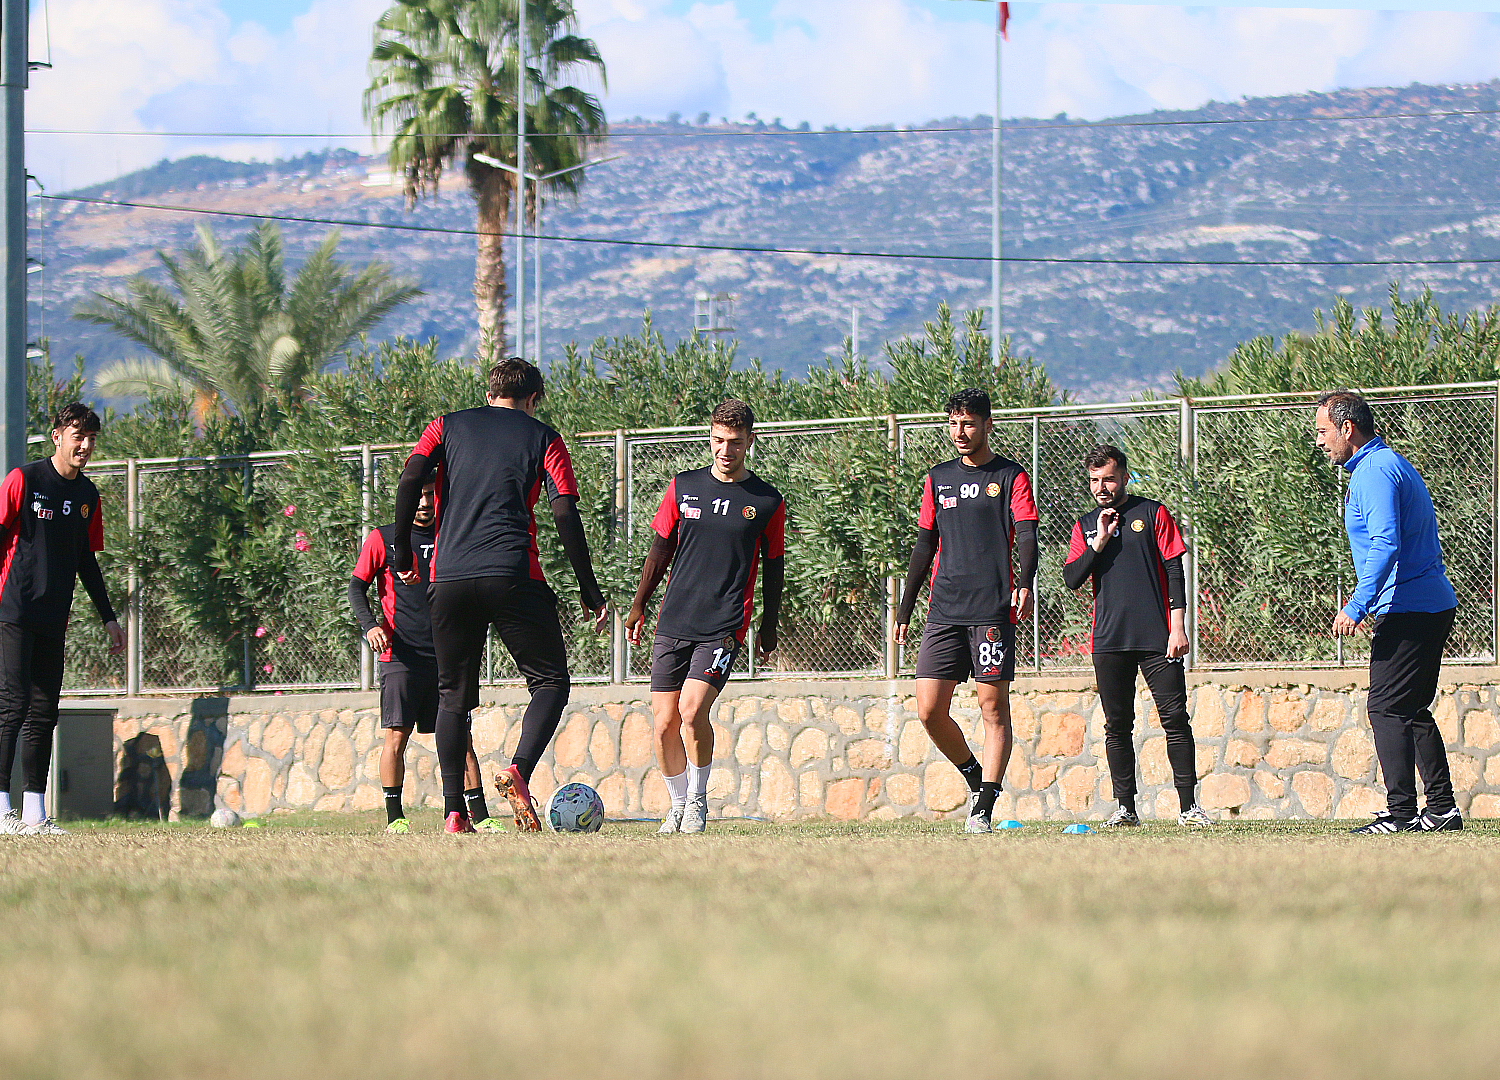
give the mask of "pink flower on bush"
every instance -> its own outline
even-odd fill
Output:
[[[264,626],[260,626],[255,629],[254,636],[257,638],[265,637],[268,631]]]
[[[293,547],[299,552],[307,552],[310,548],[310,543],[305,532],[296,531]]]
[[[263,666],[263,673],[269,674],[273,672],[273,664],[268,663]]]
[[[278,645],[285,642],[286,638],[284,634],[278,634],[275,640]]]
[[[283,515],[289,518],[295,515],[296,509],[295,505],[289,504],[284,508]]]

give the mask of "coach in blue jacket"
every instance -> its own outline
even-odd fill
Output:
[[[1319,397],[1315,418],[1316,443],[1334,465],[1341,465],[1349,472],[1344,518],[1358,581],[1352,595],[1333,621],[1334,635],[1351,635],[1362,626],[1373,630],[1368,711],[1381,769],[1388,793],[1388,809],[1354,832],[1364,834],[1461,830],[1463,821],[1456,807],[1443,738],[1429,709],[1435,695],[1443,650],[1454,623],[1457,599],[1445,572],[1433,505],[1427,487],[1412,465],[1377,436],[1370,406],[1358,393],[1334,390]],[[1415,777],[1421,770],[1427,805],[1419,815]]]

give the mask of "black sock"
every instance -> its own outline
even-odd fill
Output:
[[[967,761],[957,766],[971,792],[977,792],[981,790],[982,782],[982,766],[972,754]]]
[[[1180,809],[1185,812],[1194,806],[1196,802],[1194,787],[1176,788],[1178,794],[1180,805]]]
[[[1001,782],[982,781],[976,806],[976,812],[988,816],[992,813],[995,802],[1001,790]]]
[[[1136,815],[1136,799],[1135,795],[1130,795],[1118,799],[1121,808],[1133,815]]]
[[[402,805],[402,786],[384,787],[385,804],[389,823],[405,816]]]
[[[467,789],[463,793],[469,818],[472,823],[477,823],[486,819],[490,816],[488,812],[485,800],[483,786]]]

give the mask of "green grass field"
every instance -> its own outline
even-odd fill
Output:
[[[262,830],[213,830],[201,825],[83,825],[69,838],[0,837],[0,1075],[10,1080],[111,1078],[708,1077],[1493,1077],[1500,1068],[1500,831],[1485,822],[1461,835],[1349,838],[1338,825],[1224,825],[1208,836],[1149,826],[1125,835],[1066,836],[1056,824],[966,839],[956,823],[713,825],[708,836],[655,839],[649,826],[609,824],[600,836],[442,836],[432,813],[407,838],[385,838],[374,815],[276,817]]]

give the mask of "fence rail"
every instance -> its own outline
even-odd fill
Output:
[[[187,459],[151,458],[98,462],[88,470],[105,502],[107,551],[100,557],[113,597],[127,596],[127,653],[111,659],[97,621],[80,616],[70,634],[66,692],[73,695],[372,688],[374,663],[347,610],[346,589],[358,547],[368,529],[389,519],[407,446],[400,444]],[[993,446],[1029,468],[1039,511],[1039,569],[1034,612],[1017,634],[1018,671],[1040,674],[1087,670],[1088,598],[1062,587],[1061,570],[1074,520],[1091,507],[1080,459],[1097,442],[1115,442],[1129,454],[1135,490],[1172,507],[1188,538],[1190,664],[1201,669],[1337,667],[1367,662],[1368,638],[1333,639],[1328,626],[1355,580],[1341,523],[1343,471],[1330,468],[1311,442],[1310,393],[996,410]],[[892,645],[890,629],[912,540],[923,473],[953,453],[941,414],[911,414],[759,424],[751,466],[786,494],[788,514],[787,586],[780,645],[767,671],[751,659],[737,676],[894,677],[912,672],[916,649]],[[1492,665],[1497,654],[1496,586],[1500,571],[1497,495],[1500,453],[1500,383],[1367,389],[1384,438],[1413,461],[1433,492],[1448,570],[1461,602],[1447,662]],[[590,432],[570,439],[586,526],[600,579],[617,608],[629,602],[650,537],[650,521],[671,475],[707,463],[707,436],[701,427]],[[618,616],[608,638],[592,634],[578,605],[571,570],[550,533],[542,538],[544,568],[558,593],[576,680],[638,683],[648,676],[649,652],[628,645]],[[509,656],[492,636],[483,678],[497,684],[517,678]],[[924,617],[918,604],[912,641]]]

